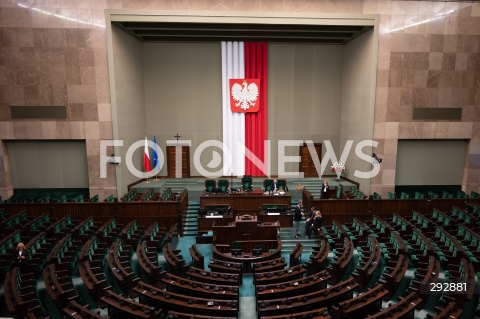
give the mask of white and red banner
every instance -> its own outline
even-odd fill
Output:
[[[260,161],[265,162],[264,140],[267,140],[268,124],[267,118],[268,112],[267,96],[268,78],[268,43],[261,42],[222,42],[222,89],[223,101],[222,105],[223,115],[223,143],[229,148],[233,158],[233,162],[230,168],[225,167],[223,172],[226,177],[232,174],[239,176],[244,175],[263,176],[263,172],[246,157],[244,152],[238,151],[238,144],[246,146]]]

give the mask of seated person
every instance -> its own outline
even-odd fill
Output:
[[[311,233],[314,229],[315,230],[318,232],[320,232],[321,225],[322,223],[322,219],[321,212],[319,211],[317,211],[312,225],[309,227],[306,239],[310,239]]]
[[[309,227],[313,224],[315,216],[316,216],[316,210],[314,206],[312,206],[310,210],[310,212],[306,220],[305,226],[305,230],[304,232],[306,236],[308,233]]]
[[[271,185],[270,190],[273,192],[278,192],[278,184],[276,178]]]

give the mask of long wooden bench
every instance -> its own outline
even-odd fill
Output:
[[[292,251],[289,255],[289,266],[291,267],[296,265],[299,264],[299,263],[304,247],[300,242],[297,242],[297,243]]]
[[[142,269],[145,275],[151,284],[156,287],[163,288],[162,279],[165,277],[166,273],[158,263],[158,254],[155,247],[147,247],[147,241],[143,241],[137,245],[136,253],[138,262]]]
[[[240,276],[235,274],[221,273],[204,270],[193,267],[189,267],[186,274],[191,280],[219,285],[234,286],[240,286]]]
[[[372,319],[395,318],[414,318],[414,311],[420,304],[422,300],[414,291],[404,298],[399,296],[399,301],[395,304],[389,303],[388,308],[384,309],[373,315],[368,316],[365,318]]]
[[[79,304],[75,301],[71,301],[67,307],[63,308],[63,313],[66,318],[77,319],[108,319],[112,318],[110,316],[104,317],[102,316],[98,313],[92,311],[87,308],[86,307]]]
[[[326,288],[328,279],[331,277],[325,269],[323,271],[305,278],[278,283],[265,285],[256,285],[256,294],[257,300],[267,300],[290,297],[305,294]]]
[[[314,310],[320,307],[330,307],[344,301],[352,298],[356,284],[353,278],[349,278],[348,280],[336,284],[325,289],[303,295],[299,295],[294,297],[285,298],[262,301],[257,301],[258,317],[272,316],[296,313],[308,310]]]
[[[240,278],[240,286],[243,282],[243,275],[242,277],[243,272],[242,270],[243,264],[241,263],[236,263],[228,261],[221,260],[215,259],[212,258],[208,263],[208,268],[215,272],[230,274],[235,274],[239,276]]]
[[[309,276],[319,272],[324,269],[325,269],[328,255],[330,250],[330,246],[327,241],[323,238],[318,246],[313,246],[313,251],[308,261],[305,262],[307,270],[307,276]]]
[[[179,277],[171,274],[167,274],[162,280],[168,291],[196,297],[219,299],[234,300],[238,300],[239,296],[239,287],[237,286],[216,285],[209,283],[200,282]]]
[[[198,249],[197,245],[195,244],[188,249],[192,258],[193,265],[197,268],[204,269],[204,256]]]
[[[65,270],[61,271],[57,271],[55,264],[51,264],[44,268],[43,273],[43,277],[45,284],[46,289],[49,295],[55,304],[59,304],[63,307],[67,306],[70,301],[74,301],[80,299],[71,281],[71,277],[68,276],[68,272]]]
[[[259,272],[267,272],[284,269],[287,265],[287,264],[284,257],[282,257],[276,259],[253,263],[253,269],[254,273]]]
[[[136,302],[132,300],[117,294],[110,290],[108,290],[105,295],[100,299],[107,305],[108,309],[109,315],[113,318],[124,316],[129,316],[130,318],[149,319],[161,319],[162,309],[156,311],[154,307],[151,307],[145,304]]]
[[[343,244],[336,244],[336,254],[334,258],[331,262],[327,269],[332,276],[329,283],[334,284],[340,282],[347,269],[347,267],[351,260],[354,252],[354,245],[352,241],[347,237],[343,237]]]
[[[130,260],[130,254],[132,251],[132,247],[129,245],[123,245],[123,239],[117,239],[112,245],[108,254],[108,261],[109,267],[119,283],[125,290],[130,298],[137,297],[133,289],[137,284],[140,280],[133,271],[131,267]]]
[[[106,291],[113,289],[109,284],[105,276],[103,268],[96,265],[92,265],[92,261],[86,260],[78,267],[80,276],[81,276],[83,282],[87,288],[90,294],[94,295],[94,298],[99,302],[101,306],[104,306],[101,301],[101,297],[105,295]]]
[[[254,285],[265,285],[269,284],[282,283],[282,282],[294,280],[302,278],[306,274],[306,270],[301,264],[286,269],[270,272],[260,273],[256,272],[254,276]]]
[[[365,256],[363,256],[356,269],[352,274],[353,278],[355,279],[358,284],[357,289],[358,292],[364,291],[369,282],[372,277],[373,273],[378,266],[381,258],[381,249],[377,240],[373,235],[369,235],[366,242],[359,242],[359,244],[363,246],[357,247],[357,249],[362,248],[362,252],[368,249],[369,253],[370,253],[367,260],[363,260]]]
[[[404,255],[400,255],[396,261],[391,260],[388,262],[383,274],[378,281],[378,282],[382,283],[388,292],[384,299],[388,300],[396,291],[408,268],[409,263],[409,259]]]
[[[210,299],[187,296],[159,289],[141,282],[134,290],[138,293],[140,302],[160,308],[166,311],[179,311],[194,314],[213,316],[221,316],[236,317],[238,314],[239,305],[238,300],[232,300]]]
[[[351,299],[349,299],[339,303],[338,307],[332,305],[332,319],[353,319],[362,318],[370,314],[377,312],[382,308],[382,300],[388,292],[381,283],[375,287],[371,289],[369,289],[365,292]]]
[[[163,248],[163,254],[167,262],[169,269],[170,273],[171,273],[180,277],[186,277],[186,274],[188,270],[188,265],[186,265],[185,261],[182,256],[178,254],[178,251],[173,251],[171,243],[168,242]]]
[[[328,308],[325,307],[320,309],[303,312],[290,314],[281,315],[273,316],[266,316],[259,318],[262,319],[291,319],[295,318],[300,319],[330,319],[331,317],[328,312]]]

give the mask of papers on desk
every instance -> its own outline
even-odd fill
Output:
[[[223,215],[206,215],[208,216],[204,216],[207,218],[223,218]]]
[[[280,213],[267,213],[267,215],[280,215]]]

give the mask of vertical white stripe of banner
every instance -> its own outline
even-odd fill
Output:
[[[240,141],[244,146],[245,142],[245,117],[244,113],[231,112],[230,103],[230,96],[229,79],[244,78],[245,74],[244,47],[244,42],[221,42],[222,54],[222,101],[223,123],[223,143],[229,148],[232,155],[232,164],[230,168],[224,167],[223,172],[224,176],[230,176],[232,173],[236,176],[243,176],[245,169],[245,159],[243,153],[237,152],[237,141]],[[226,162],[224,154],[224,163]]]

